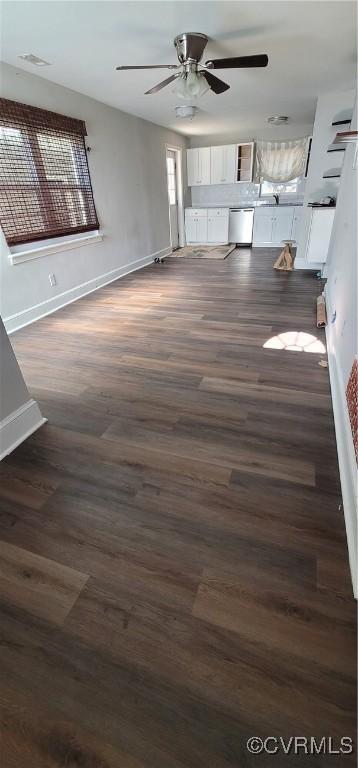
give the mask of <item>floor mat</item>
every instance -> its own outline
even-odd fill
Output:
[[[212,259],[221,260],[226,258],[236,247],[233,243],[228,245],[219,245],[209,246],[205,245],[191,246],[187,246],[178,249],[168,256],[172,258],[206,259]]]

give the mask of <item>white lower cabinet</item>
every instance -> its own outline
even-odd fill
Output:
[[[186,209],[185,214],[185,224],[186,240],[187,244],[224,244],[228,243],[229,216],[229,209]]]
[[[207,240],[207,213],[206,209],[201,209],[197,210],[190,210],[185,212],[185,220],[186,242],[189,243],[205,243]]]
[[[208,210],[208,217],[207,240],[208,243],[228,243],[228,233],[229,219],[228,215],[212,215]]]
[[[301,207],[291,206],[267,207],[263,206],[255,209],[253,235],[253,246],[280,247],[284,240],[296,240],[300,221],[301,211]]]
[[[295,206],[292,226],[291,239],[297,243],[298,243],[300,235],[300,230],[302,218],[302,207]]]
[[[335,213],[335,208],[319,208],[312,209],[310,225],[308,237],[307,250],[306,257],[308,262],[325,263],[327,258],[328,251]]]
[[[282,241],[292,239],[292,231],[294,208],[292,207],[284,207],[279,210],[275,211],[273,227],[273,233],[272,238],[274,243],[281,245]]]
[[[254,214],[253,241],[253,246],[266,245],[271,245],[272,241],[273,223],[273,217],[272,208],[256,208]]]

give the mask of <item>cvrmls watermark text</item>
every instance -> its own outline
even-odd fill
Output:
[[[256,736],[251,736],[247,742],[247,750],[252,754],[257,754],[264,753],[274,755],[279,753],[287,755],[293,754],[294,755],[302,754],[311,755],[337,755],[352,754],[354,748],[352,738],[343,736],[341,739],[335,739],[330,736],[325,736],[318,738],[311,736],[292,736],[288,737],[276,736],[270,736],[263,738]]]

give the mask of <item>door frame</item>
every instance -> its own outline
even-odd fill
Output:
[[[183,151],[181,147],[166,143],[165,146],[165,168],[167,189],[168,205],[168,213],[170,238],[171,240],[170,223],[170,209],[167,176],[167,151],[175,152],[177,192],[177,207],[178,225],[179,247],[183,247],[185,243],[184,206],[183,179],[183,170],[182,166],[183,158]]]

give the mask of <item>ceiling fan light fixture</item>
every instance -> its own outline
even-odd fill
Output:
[[[269,123],[277,126],[280,125],[287,124],[289,120],[289,116],[280,115],[276,115],[278,116],[273,116],[268,118],[267,121]]]
[[[191,98],[197,98],[203,96],[210,88],[205,78],[201,73],[193,72],[185,72],[177,78],[173,91],[180,98],[186,99]]]
[[[193,120],[195,116],[197,111],[197,106],[181,105],[175,107],[175,112],[177,120],[178,119],[186,119]]]

